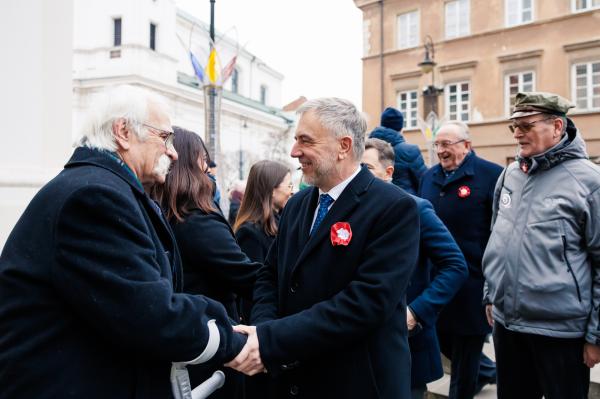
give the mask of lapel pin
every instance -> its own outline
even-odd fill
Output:
[[[458,188],[458,196],[461,198],[465,198],[469,196],[470,196],[471,192],[470,188],[467,186],[462,186]]]
[[[338,222],[332,225],[330,234],[331,238],[331,242],[333,246],[341,245],[346,246],[350,243],[352,236],[352,231],[349,223],[345,222]]]

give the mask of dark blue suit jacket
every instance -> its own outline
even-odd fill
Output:
[[[208,319],[215,319],[221,336],[220,349],[211,364],[220,364],[231,359],[240,351],[246,339],[233,332],[225,310],[221,304],[208,298],[177,293],[181,288],[181,263],[172,233],[156,205],[144,192],[138,181],[108,153],[79,147],[62,172],[39,191],[33,199],[9,236],[0,259],[0,398],[164,398],[172,396],[169,378],[172,361],[189,361],[199,355],[208,343]]]
[[[421,181],[420,196],[430,201],[439,217],[445,224],[459,246],[467,262],[469,269],[469,277],[463,286],[441,314],[438,323],[438,330],[463,335],[482,335],[492,331],[486,319],[482,302],[484,278],[481,267],[482,257],[489,238],[494,187],[502,170],[500,166],[480,158],[472,151],[465,159],[454,174],[447,179],[439,163],[428,170]],[[463,197],[459,196],[459,188],[468,189],[469,194]]]
[[[413,387],[420,387],[427,383],[442,377],[443,373],[439,345],[435,329],[437,319],[441,310],[452,298],[466,280],[468,276],[468,270],[464,257],[449,231],[438,217],[429,201],[414,196],[417,203],[420,217],[420,243],[419,262],[412,276],[407,292],[407,300],[411,309],[422,326],[422,331],[409,338],[412,362],[412,371],[411,378]],[[435,279],[430,278],[435,271]]]
[[[404,190],[378,180],[364,166],[332,206],[322,223],[311,237],[309,233],[318,199],[318,189],[313,187],[299,192],[289,200],[283,212],[278,235],[271,248],[264,267],[260,270],[255,291],[255,306],[252,312],[252,323],[258,323],[258,335],[262,359],[270,374],[276,378],[277,397],[284,397],[295,391],[300,398],[373,398],[394,399],[408,397],[410,392],[410,358],[407,337],[405,293],[407,285],[417,260],[419,229],[419,218],[415,202]],[[330,237],[331,227],[337,222],[348,222],[353,230],[349,246],[333,246]]]

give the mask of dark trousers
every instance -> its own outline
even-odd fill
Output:
[[[462,335],[454,334],[438,331],[438,337],[441,351],[447,358],[451,360],[451,377],[450,384],[449,399],[472,399],[475,395],[480,364],[481,354],[486,335]]]
[[[549,337],[540,335],[515,332],[508,330],[496,321],[493,334],[496,358],[497,378],[497,394],[499,399],[535,399],[544,397],[546,399],[587,399],[590,377],[590,370],[583,362],[583,338],[574,339]]]

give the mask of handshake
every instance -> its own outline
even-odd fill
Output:
[[[251,376],[261,372],[267,372],[262,362],[259,350],[259,343],[255,326],[237,325],[232,327],[235,332],[244,334],[248,336],[247,342],[238,355],[234,359],[224,365],[245,374]]]

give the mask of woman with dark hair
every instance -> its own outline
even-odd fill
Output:
[[[234,230],[240,246],[247,256],[258,262],[264,262],[268,250],[277,232],[279,214],[292,194],[291,174],[289,168],[278,162],[265,160],[256,163],[251,167],[244,196],[234,226]]]
[[[261,264],[250,260],[242,251],[236,241],[233,231],[224,216],[217,210],[212,198],[213,194],[213,185],[207,173],[209,160],[206,148],[201,138],[193,132],[174,126],[174,146],[178,154],[178,160],[167,175],[165,184],[153,187],[152,194],[160,204],[173,229],[182,259],[184,275],[184,292],[203,295],[221,302],[232,320],[239,323],[239,317],[236,305],[236,295],[250,299],[257,272]],[[243,375],[230,369],[225,369],[226,379],[225,386],[214,393],[211,397],[220,398],[241,398],[243,394]],[[189,367],[192,385],[196,386],[210,376],[214,370],[208,370],[200,366]]]
[[[269,248],[277,233],[278,227],[279,214],[292,194],[291,174],[289,168],[278,162],[264,160],[253,165],[250,170],[246,188],[234,226],[238,242],[241,248],[252,261],[263,263],[266,257]],[[266,375],[261,374],[246,378],[245,385],[245,399],[262,399],[268,395]],[[252,302],[242,298],[240,304],[242,319],[245,323],[249,322]]]

